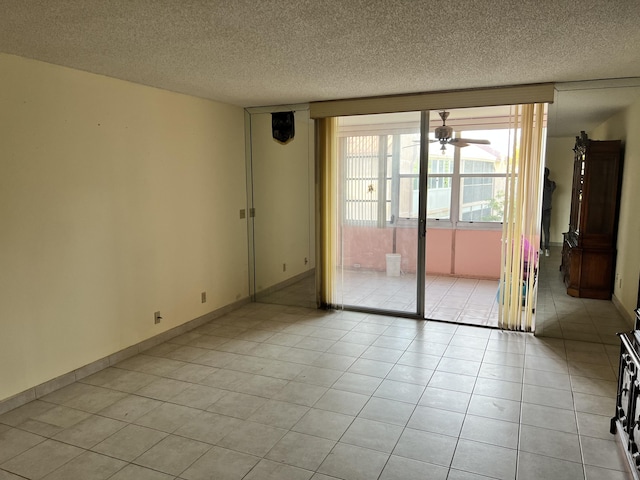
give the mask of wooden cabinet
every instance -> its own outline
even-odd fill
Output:
[[[568,294],[575,297],[602,299],[610,299],[613,288],[613,280],[616,252],[616,239],[618,219],[621,173],[621,141],[591,141],[583,131],[576,139],[574,150],[574,166],[569,231],[564,234],[561,269]]]

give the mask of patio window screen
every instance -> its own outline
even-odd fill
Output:
[[[387,140],[386,136],[351,136],[340,138],[339,146],[340,150],[340,157],[344,159],[342,167],[344,180],[342,196],[344,200],[344,221],[349,224],[362,226],[369,225],[383,226],[387,218],[386,197],[387,184],[386,171]]]

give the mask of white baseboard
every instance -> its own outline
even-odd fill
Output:
[[[635,313],[627,311],[618,298],[614,294],[612,297],[612,302],[616,308],[623,317],[628,323],[631,329],[633,329],[635,325],[635,319],[636,321]]]
[[[194,329],[243,306],[250,303],[250,299],[246,298],[215,310],[164,332],[79,368],[47,381],[0,401],[0,415],[46,395],[108,367],[112,366],[126,359]]]

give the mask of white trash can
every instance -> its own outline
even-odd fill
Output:
[[[394,277],[400,276],[401,268],[401,254],[395,253],[387,253],[386,256],[386,275]]]

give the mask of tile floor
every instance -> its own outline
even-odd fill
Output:
[[[256,294],[256,301],[260,303],[264,303],[304,307],[309,308],[316,308],[317,303],[316,296],[316,285],[315,270],[311,270],[304,278],[282,287],[263,291]]]
[[[427,318],[445,321],[488,326],[498,326],[498,307],[496,299],[498,280],[483,280],[433,275],[427,275],[425,286],[425,314]],[[342,272],[343,281],[338,294],[345,305],[405,312],[416,312],[416,275],[403,275],[399,277],[387,277],[385,273],[350,270]]]
[[[616,333],[628,329],[630,320],[624,320],[611,301],[579,299],[568,296],[559,271],[561,260],[561,247],[551,247],[550,256],[540,256],[538,280],[538,293],[535,317],[537,335],[618,345]],[[496,297],[499,281],[427,275],[425,289],[425,318],[451,322],[494,327],[498,327],[498,308]],[[343,271],[343,282],[340,292],[345,305],[401,311],[416,312],[415,293],[415,276],[387,277],[384,273],[355,271]]]
[[[559,266],[561,262],[561,247],[551,247],[550,257],[541,257],[536,315],[536,335],[541,336],[619,345],[619,341],[615,333],[628,330],[633,322],[629,319],[624,319],[611,301],[575,298],[568,296],[559,271]],[[629,312],[630,319],[634,312]]]
[[[253,303],[197,329],[0,416],[0,479],[129,480],[311,480],[484,480],[491,479],[626,480],[625,466],[608,425],[614,409],[618,347],[610,343],[581,341],[563,336],[575,330],[564,326],[573,323],[594,327],[587,333],[598,332],[598,319],[608,319],[607,310],[582,322],[582,299],[570,299],[580,307],[579,316],[565,312],[569,303],[551,286],[541,293],[546,313],[543,331],[563,338],[548,338],[465,325],[345,312],[327,312],[295,307]],[[588,303],[587,312],[601,311]]]

